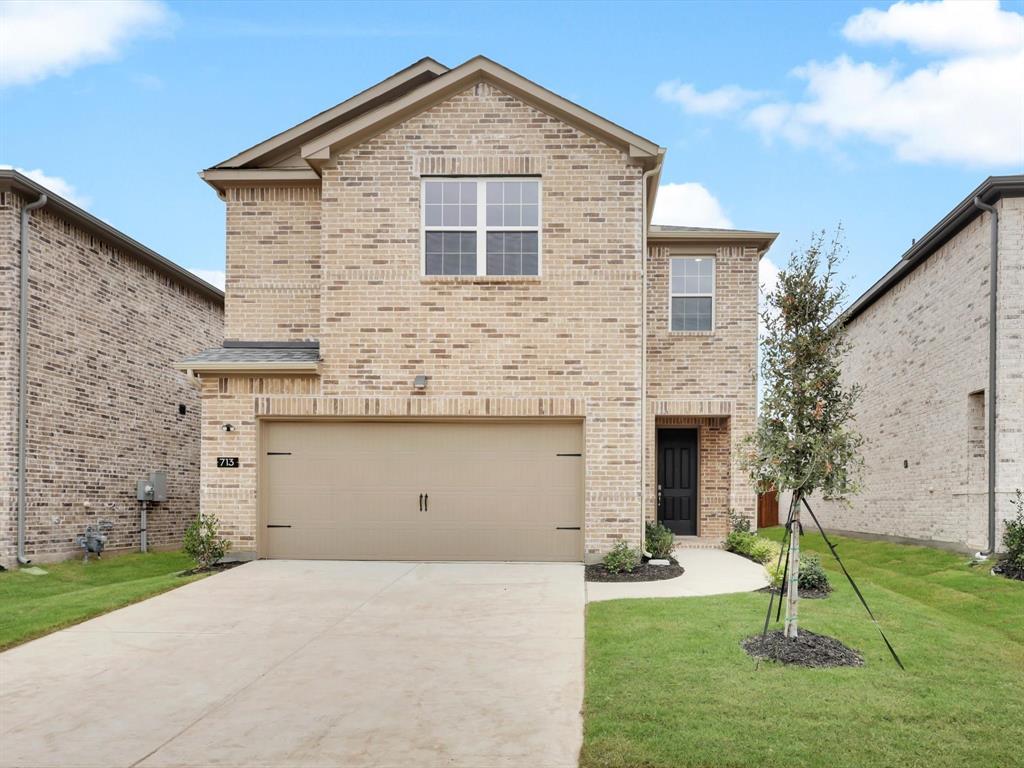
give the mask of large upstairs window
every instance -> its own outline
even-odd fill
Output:
[[[423,275],[539,275],[541,250],[540,235],[540,180],[531,178],[431,178],[423,180]]]

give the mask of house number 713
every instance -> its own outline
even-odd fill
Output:
[[[237,468],[239,465],[238,457],[217,457],[217,468]]]

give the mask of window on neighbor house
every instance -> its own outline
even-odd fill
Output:
[[[983,484],[986,478],[985,403],[985,391],[978,391],[968,395],[967,414],[967,484],[972,486]]]
[[[540,181],[535,179],[490,178],[424,179],[423,184],[423,275],[540,275]]]
[[[673,257],[670,263],[670,330],[675,331],[712,331],[714,324],[715,263],[714,257],[704,256],[702,257]]]

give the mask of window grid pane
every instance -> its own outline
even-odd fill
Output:
[[[477,263],[476,258],[476,232],[433,232],[427,231],[426,235],[425,264],[425,275],[475,275]]]
[[[488,232],[486,244],[487,254],[487,275],[538,275],[538,240],[536,232]]]
[[[714,259],[709,257],[678,257],[672,259],[670,265],[670,331],[713,331],[714,295]]]

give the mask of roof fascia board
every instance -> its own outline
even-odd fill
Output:
[[[282,373],[316,373],[319,369],[319,362],[313,361],[308,362],[292,361],[264,362],[192,362],[176,362],[175,367],[180,370],[195,373],[265,372]]]
[[[648,232],[648,242],[656,242],[660,245],[671,245],[672,243],[709,245],[713,244],[726,245],[748,244],[767,250],[777,239],[779,233],[746,231],[738,231],[734,233],[723,232]]]
[[[983,213],[975,207],[973,201],[977,197],[990,204],[1003,197],[1015,197],[1024,196],[1024,174],[1008,176],[989,177],[984,181],[930,230],[913,244],[901,257],[899,261],[868,289],[855,300],[839,317],[839,322],[849,323],[883,295],[893,286],[957,234],[976,217]]]
[[[48,198],[47,209],[52,209],[71,220],[77,225],[113,245],[129,253],[180,283],[184,284],[223,305],[224,292],[177,264],[142,244],[98,218],[13,169],[0,169],[0,190],[9,189],[38,196],[45,193]]]
[[[312,168],[296,169],[269,169],[263,168],[241,169],[219,169],[215,168],[200,172],[200,177],[220,193],[228,185],[238,185],[270,183],[319,184],[321,179],[318,173]]]
[[[432,59],[427,58],[408,67],[348,99],[244,151],[213,166],[215,168],[235,168],[256,162],[323,125],[343,116],[345,113],[353,111],[417,78],[431,74],[439,76],[447,72],[448,68]]]
[[[353,145],[418,112],[481,79],[489,79],[518,97],[538,106],[559,118],[624,149],[634,158],[652,161],[659,157],[659,146],[557,95],[498,64],[483,57],[476,57],[470,60],[394,101],[369,112],[318,137],[302,146],[301,156],[315,166],[314,156],[321,157],[323,151]]]

